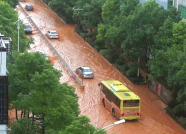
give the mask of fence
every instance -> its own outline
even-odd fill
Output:
[[[172,92],[164,87],[162,85],[155,81],[151,81],[149,80],[148,82],[148,86],[150,90],[151,90],[164,100],[164,101],[169,102],[170,102],[170,101],[172,98]]]

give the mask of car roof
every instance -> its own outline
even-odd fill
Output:
[[[29,25],[30,27],[30,24],[28,23],[24,23],[24,25]]]
[[[26,6],[33,6],[31,4],[27,4]]]
[[[57,32],[54,30],[48,30],[51,32]]]
[[[82,66],[83,69],[90,69],[90,67],[86,66]]]

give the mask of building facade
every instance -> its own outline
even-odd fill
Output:
[[[8,79],[6,65],[7,54],[11,54],[11,39],[8,37],[4,37],[0,32],[0,134],[7,134],[7,131],[10,129],[7,127],[8,121]]]
[[[180,14],[183,19],[186,19],[186,0],[156,0],[157,3],[165,9],[167,10],[168,9],[171,7],[175,7],[179,12],[180,10]],[[148,1],[150,0],[141,0],[139,1],[143,4]]]

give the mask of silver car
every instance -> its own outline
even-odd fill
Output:
[[[94,75],[91,69],[87,66],[81,66],[83,67],[78,67],[76,70],[77,73],[83,78],[94,78]]]
[[[52,39],[52,38],[56,38],[57,40],[58,36],[58,35],[56,31],[54,30],[49,30],[51,31],[47,31],[47,33],[48,37]]]

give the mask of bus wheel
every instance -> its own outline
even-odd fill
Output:
[[[115,116],[115,111],[116,110],[112,109],[112,114],[114,118]]]
[[[104,107],[105,107],[105,100],[103,98],[102,102]]]

